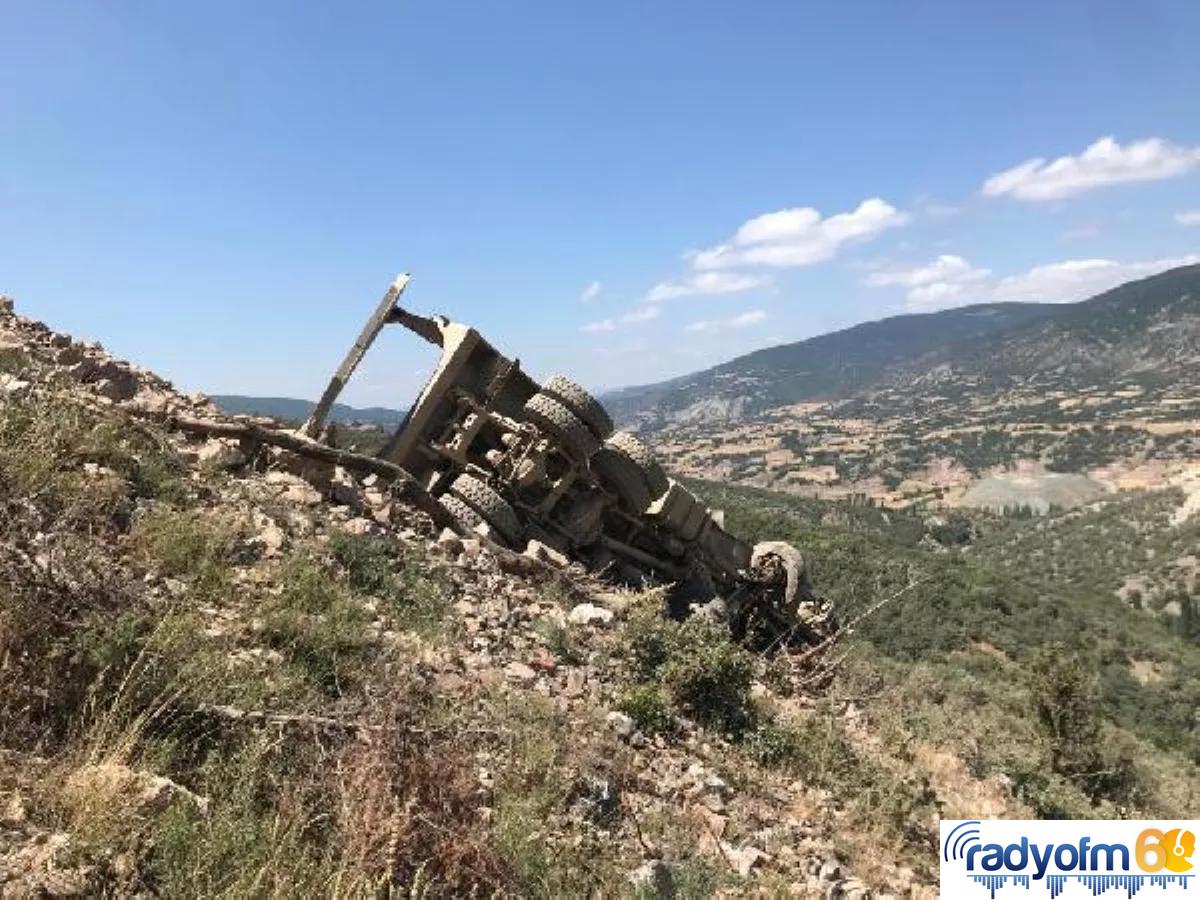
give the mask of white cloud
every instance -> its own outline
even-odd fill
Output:
[[[658,318],[661,314],[661,307],[654,305],[643,305],[635,308],[616,318],[608,318],[587,323],[581,327],[581,331],[592,334],[598,334],[612,332],[625,325],[647,322]]]
[[[1073,302],[1085,299],[1129,281],[1150,276],[1169,269],[1200,262],[1200,254],[1180,257],[1128,262],[1100,259],[1067,260],[1034,267],[1024,273],[993,279],[988,270],[974,267],[961,257],[943,256],[924,267],[877,272],[867,277],[864,283],[873,287],[898,286],[909,288],[905,299],[912,310],[926,310],[970,303],[1002,301]]]
[[[601,291],[601,284],[598,280],[594,280],[584,288],[580,295],[581,302],[585,303],[589,303],[597,298]]]
[[[754,309],[726,319],[701,320],[691,323],[685,327],[686,331],[696,333],[715,334],[728,330],[746,328],[763,322],[768,318],[768,314],[762,309]]]
[[[729,327],[738,328],[743,328],[758,324],[766,320],[768,316],[766,312],[760,309],[755,309],[735,316],[728,320]]]
[[[1123,147],[1111,137],[1102,137],[1077,156],[1064,155],[1052,161],[1041,158],[1032,159],[989,177],[981,188],[984,195],[994,197],[1008,195],[1030,202],[1057,200],[1093,189],[1120,183],[1161,180],[1183,174],[1200,166],[1200,148],[1181,147],[1161,138],[1151,138],[1130,143]]]
[[[635,309],[621,316],[620,321],[623,323],[630,324],[650,321],[657,318],[661,315],[661,308],[653,305],[647,305]]]
[[[940,304],[963,293],[969,287],[987,279],[990,274],[990,270],[974,267],[960,255],[940,255],[932,263],[921,267],[883,270],[873,273],[866,278],[865,284],[875,287],[890,286],[902,286],[908,288],[907,299],[911,306]]]
[[[823,218],[817,210],[809,207],[785,209],[761,215],[743,223],[730,242],[691,253],[686,256],[697,270],[707,270],[749,266],[790,267],[810,265],[833,258],[843,243],[870,239],[887,229],[906,224],[911,217],[878,198],[869,198],[852,211]]]
[[[676,281],[661,282],[653,287],[646,295],[645,302],[653,304],[683,296],[737,293],[770,285],[770,279],[760,276],[718,272],[701,272]]]
[[[1200,255],[1183,256],[1125,263],[1107,259],[1070,260],[1034,267],[1025,273],[1001,279],[993,289],[991,299],[1051,302],[1069,302],[1082,300],[1131,280],[1147,277],[1176,267],[1200,262]]]
[[[1179,224],[1187,227],[1200,226],[1200,210],[1189,210],[1177,213],[1174,217],[1175,221]]]

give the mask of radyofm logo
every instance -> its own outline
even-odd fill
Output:
[[[1177,822],[1062,820],[1057,821],[979,820],[943,820],[941,830],[941,867],[943,896],[955,896],[972,882],[989,891],[992,897],[1009,882],[1027,888],[1040,884],[1048,888],[1052,897],[1072,893],[1076,885],[1092,897],[1112,888],[1120,888],[1131,898],[1146,883],[1167,890],[1156,897],[1200,896],[1200,887],[1192,870],[1198,822]]]

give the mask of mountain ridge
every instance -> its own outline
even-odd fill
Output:
[[[659,383],[619,389],[603,397],[617,421],[649,432],[676,424],[727,423],[751,419],[765,411],[800,402],[844,399],[880,386],[935,376],[943,366],[989,378],[1018,378],[1063,366],[1078,375],[1135,366],[1152,368],[1165,361],[1172,367],[1192,357],[1200,332],[1191,322],[1200,312],[1200,265],[1193,264],[1134,281],[1076,303],[1022,302],[978,304],[930,313],[901,314],[799,341],[758,350],[713,367]],[[1170,323],[1177,320],[1186,326],[1178,333],[1169,332]],[[1001,365],[983,365],[999,353]]]
[[[232,394],[228,395],[213,395],[209,398],[227,415],[259,415],[284,420],[301,421],[307,419],[315,406],[314,402],[300,398]],[[356,407],[341,403],[334,403],[329,417],[333,421],[345,424],[357,423],[387,426],[398,426],[405,416],[405,411],[382,407]]]

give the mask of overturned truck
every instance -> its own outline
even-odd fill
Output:
[[[303,430],[309,438],[321,439],[332,404],[380,330],[396,322],[441,349],[439,362],[400,427],[389,438],[378,456],[405,469],[464,529],[478,532],[503,545],[521,550],[534,540],[615,581],[628,584],[669,583],[672,611],[681,616],[696,610],[724,619],[739,638],[778,643],[810,643],[827,635],[834,625],[828,605],[811,590],[800,554],[788,544],[773,541],[751,546],[724,530],[722,513],[709,510],[689,489],[666,474],[647,445],[632,433],[617,431],[601,404],[571,379],[556,374],[539,384],[491,345],[474,328],[437,316],[419,316],[398,304],[410,279],[402,274],[391,285],[331,381]]]

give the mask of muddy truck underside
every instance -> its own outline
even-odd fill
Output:
[[[777,642],[809,643],[826,635],[833,626],[828,605],[812,592],[799,551],[787,544],[769,541],[752,547],[724,530],[722,513],[711,511],[684,485],[667,476],[648,446],[633,434],[617,431],[601,404],[572,380],[558,374],[539,384],[488,343],[475,328],[437,316],[419,316],[398,305],[409,278],[402,275],[393,282],[330,383],[303,431],[311,439],[322,439],[329,409],[382,327],[398,323],[441,349],[438,364],[399,428],[390,437],[378,456],[405,469],[461,526],[514,549],[528,549],[532,541],[617,582],[634,585],[669,584],[673,611],[680,616],[697,609],[725,620],[739,637],[754,633]]]

